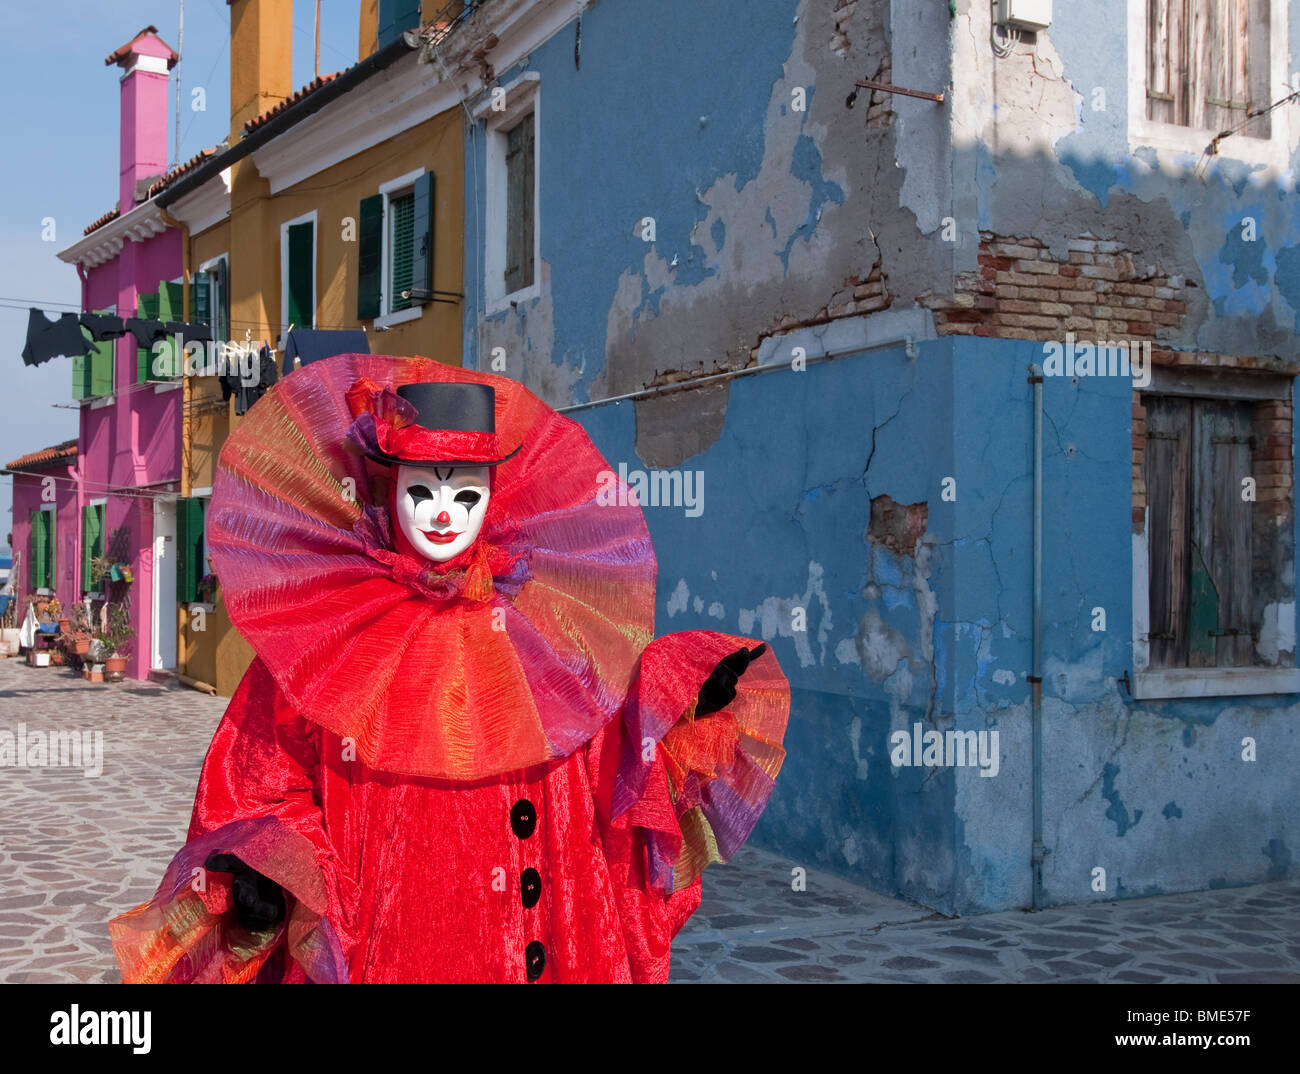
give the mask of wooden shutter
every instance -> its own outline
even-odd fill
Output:
[[[424,304],[432,299],[434,284],[434,251],[435,181],[433,172],[425,172],[415,180],[413,195],[414,202],[413,233],[413,256],[411,282],[412,304]]]
[[[1251,585],[1253,503],[1242,499],[1242,479],[1251,475],[1251,405],[1215,400],[1196,400],[1193,405],[1192,513],[1190,575],[1189,666],[1250,666],[1254,661]]]
[[[1269,0],[1147,0],[1147,115],[1154,120],[1215,132],[1239,126],[1245,121],[1247,110],[1269,103]],[[1265,116],[1254,119],[1244,133],[1256,137],[1269,137],[1269,118]]]
[[[203,500],[199,498],[182,498],[177,501],[177,599],[181,602],[192,602],[197,600],[199,579],[205,571],[200,569],[204,528]]]
[[[533,228],[534,170],[534,115],[530,113],[507,133],[506,167],[507,171],[507,239],[505,285],[507,294],[531,286],[534,276],[533,256],[534,252]]]
[[[288,263],[286,267],[288,274],[286,324],[300,328],[311,328],[314,324],[314,305],[313,301],[315,261],[314,252],[314,225],[310,221],[288,227]]]
[[[194,272],[191,287],[192,309],[190,323],[212,326],[212,312],[211,293],[213,278],[209,271]]]
[[[389,252],[390,265],[389,269],[390,293],[389,312],[405,309],[412,304],[409,294],[412,282],[414,197],[411,193],[396,197],[389,197],[389,207],[391,226]]]
[[[30,513],[30,569],[31,589],[35,591],[48,585],[47,525],[46,520],[47,511],[36,510]]]
[[[1191,401],[1184,398],[1145,395],[1146,421],[1145,478],[1148,508],[1149,630],[1150,666],[1154,668],[1186,666],[1188,647],[1188,560],[1190,548],[1189,513],[1191,450]]]
[[[142,319],[159,320],[160,296],[157,292],[148,294],[139,294],[137,300],[137,317]],[[137,383],[143,383],[152,379],[159,379],[154,376],[152,361],[153,355],[151,349],[146,347],[137,347]]]
[[[93,354],[72,356],[73,399],[82,400],[91,397],[89,374],[92,366]]]
[[[359,320],[372,320],[380,315],[381,309],[382,229],[383,223],[383,198],[381,194],[361,199],[359,212],[358,279],[357,314]]]
[[[114,367],[115,341],[111,339],[95,343],[93,351],[85,356],[85,363],[89,370],[88,383],[88,392],[90,397],[112,396],[114,388]]]
[[[97,504],[84,507],[82,513],[82,592],[94,589],[94,580],[92,576],[92,562],[95,557],[102,555],[103,535],[103,505]]]

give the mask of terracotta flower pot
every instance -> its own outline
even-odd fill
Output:
[[[122,656],[114,656],[106,659],[105,664],[105,670],[106,676],[116,682],[121,679],[126,669],[127,659]]]
[[[75,643],[75,652],[79,655],[84,655],[88,653],[90,648],[90,638],[85,638],[83,639],[77,639]]]
[[[60,632],[66,634],[71,632],[70,627],[70,620],[67,618],[60,618],[58,621]]]

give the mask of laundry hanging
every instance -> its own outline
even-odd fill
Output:
[[[370,350],[368,336],[364,331],[293,329],[288,332],[285,344],[283,370],[285,376],[297,367],[339,354],[354,353],[369,354]]]
[[[22,354],[24,364],[31,366],[39,365],[53,358],[63,356],[83,356],[93,350],[93,345],[82,330],[79,315],[74,313],[65,313],[51,322],[39,308],[30,308],[26,341]]]

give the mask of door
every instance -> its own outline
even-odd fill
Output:
[[[176,501],[159,497],[154,502],[154,525],[152,577],[152,646],[151,669],[175,669],[177,661],[176,523]]]

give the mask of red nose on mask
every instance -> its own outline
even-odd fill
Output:
[[[441,525],[448,525],[451,521],[450,515],[444,510],[436,517],[435,521]]]

